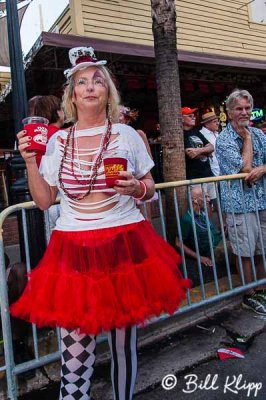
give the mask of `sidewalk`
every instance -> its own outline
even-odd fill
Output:
[[[235,298],[213,306],[204,307],[196,312],[186,315],[173,317],[166,321],[162,321],[156,328],[148,327],[140,331],[139,346],[139,363],[138,376],[134,398],[142,400],[149,398],[148,393],[155,387],[160,386],[164,375],[173,374],[177,375],[185,371],[193,370],[197,366],[209,360],[217,358],[217,350],[221,347],[232,345],[232,336],[244,336],[247,340],[257,335],[264,330],[266,321],[256,317],[254,313],[240,309],[240,297]],[[20,387],[22,391],[31,393],[22,397],[21,400],[32,400],[38,398],[38,400],[54,400],[58,398],[60,371],[60,362],[45,367],[38,374],[38,379],[36,378],[24,388]],[[92,383],[92,395],[95,400],[112,400],[112,390],[110,382],[109,351],[106,344],[100,344],[97,352],[95,373]],[[196,325],[202,326],[211,330],[206,330],[198,327]],[[33,391],[42,388],[42,390]]]
[[[221,360],[214,355],[212,358],[188,369],[174,375],[170,374],[164,375],[158,384],[144,392],[135,396],[134,400],[219,400],[243,400],[247,399],[262,400],[266,400],[266,379],[265,370],[266,362],[265,358],[266,334],[265,328],[262,333],[256,334],[245,346],[242,342],[241,349],[245,358],[232,358]],[[214,336],[213,329],[209,332],[198,329],[198,336]],[[229,345],[233,337],[227,337],[226,340]],[[232,346],[237,346],[234,342]],[[237,344],[239,347],[239,340]]]
[[[232,337],[243,336],[248,340],[265,330],[266,320],[258,318],[250,311],[243,310],[237,305],[233,310],[229,310],[214,316],[209,315],[205,322],[198,324],[189,329],[168,336],[164,339],[143,349],[139,355],[139,364],[138,377],[135,391],[135,395],[152,390],[156,386],[161,385],[162,378],[168,374],[177,375],[184,371],[191,371],[197,366],[211,359],[217,358],[217,350],[222,347],[231,346],[233,341]],[[97,382],[94,382],[93,395],[96,400],[112,400],[112,393],[110,385],[105,379],[101,379]],[[198,325],[205,327],[211,331],[209,331],[199,328],[195,326]],[[146,395],[142,400],[150,398]],[[142,397],[135,396],[137,399]]]

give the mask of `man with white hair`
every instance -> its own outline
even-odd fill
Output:
[[[213,146],[215,150],[215,148],[216,142],[219,132],[218,134],[219,122],[219,117],[212,111],[211,111],[202,115],[201,123],[202,125],[202,129],[201,127],[200,132]],[[220,175],[219,163],[216,157],[215,151],[210,155],[210,166],[213,173],[216,176]]]
[[[216,154],[220,167],[221,175],[237,174],[243,172],[248,173],[243,183],[239,180],[232,180],[229,187],[227,182],[221,182],[221,196],[223,208],[226,214],[229,237],[233,252],[236,256],[238,266],[242,264],[245,283],[250,283],[254,281],[254,272],[251,264],[255,265],[256,279],[265,278],[266,221],[266,137],[261,130],[248,126],[253,105],[253,99],[249,91],[237,89],[230,94],[226,102],[226,107],[230,122],[227,126],[219,135],[216,142]],[[262,315],[266,315],[266,290],[260,287],[248,291],[244,297],[242,306]]]
[[[189,207],[180,222],[182,237],[176,237],[175,245],[178,251],[181,252],[182,240],[186,261],[186,267],[189,279],[192,279],[194,286],[197,286],[200,282],[198,264],[198,257],[202,268],[203,279],[206,282],[210,281],[214,279],[212,255],[212,249],[217,270],[216,268],[217,277],[225,276],[226,272],[226,266],[224,246],[221,234],[215,227],[210,217],[210,200],[209,196],[202,187],[192,187],[190,192],[193,212]],[[231,257],[230,244],[227,248],[227,254],[230,261]],[[204,205],[204,196],[206,200],[206,211]],[[195,231],[194,233],[193,222],[195,227]],[[209,234],[208,231],[208,224],[209,226]]]

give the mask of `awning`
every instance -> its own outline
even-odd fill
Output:
[[[65,78],[63,72],[69,65],[68,50],[73,47],[80,46],[93,46],[99,58],[107,59],[109,68],[116,74],[118,68],[121,68],[122,84],[130,77],[128,71],[134,75],[134,70],[141,71],[145,74],[145,70],[152,71],[154,80],[154,68],[155,60],[153,47],[149,46],[110,41],[81,36],[69,35],[47,32],[42,32],[40,36],[25,59],[25,74],[28,98],[39,94],[43,95],[50,94],[61,96]],[[236,77],[245,76],[250,83],[250,78],[260,80],[259,84],[248,83],[254,87],[259,87],[258,92],[263,96],[262,84],[265,80],[266,62],[243,58],[238,58],[184,51],[180,49],[178,56],[180,71],[180,76],[184,86],[187,80],[191,81],[193,75],[200,71],[206,72],[210,81],[216,82],[215,92],[220,92],[224,87],[225,76],[230,75]],[[9,124],[12,119],[11,100],[11,85],[7,85],[4,92],[0,94],[0,123],[5,123],[10,131]],[[195,85],[201,91],[206,91],[206,83],[200,81]],[[195,90],[194,84],[190,88],[194,94]],[[151,88],[155,89],[153,82]]]
[[[29,54],[27,58],[28,60],[40,53],[38,57],[41,57],[42,53],[42,47],[67,48],[67,49],[78,46],[93,46],[97,53],[102,53],[118,55],[123,55],[147,58],[154,58],[154,48],[151,46],[141,45],[129,43],[109,41],[100,39],[96,39],[82,36],[69,35],[47,32],[42,32],[42,33],[39,39],[33,47],[31,54]],[[227,57],[225,56],[179,50],[178,53],[178,60],[181,61],[203,64],[207,64],[245,68],[252,69],[259,69],[266,70],[266,61],[259,61],[247,58],[241,58]]]
[[[8,17],[4,16],[0,18],[0,36],[1,40],[0,45],[0,66],[10,66],[9,57],[8,32],[7,34],[7,18]],[[19,9],[18,10],[19,25],[21,25],[22,20],[25,12],[29,4],[28,2],[28,4],[24,6]],[[1,3],[1,7],[2,7],[1,11],[5,9],[5,3]]]
[[[118,62],[124,63],[125,62],[145,64],[150,64],[154,65],[154,48],[150,46],[110,41],[81,36],[60,34],[49,32],[42,32],[40,36],[26,57],[25,62],[25,73],[28,99],[37,94],[47,94],[52,93],[60,95],[60,91],[65,81],[63,71],[69,67],[68,50],[73,47],[80,46],[93,46],[99,58],[107,59],[109,68],[112,70],[112,64]],[[216,75],[221,72],[229,72],[260,75],[265,76],[266,65],[266,61],[257,61],[246,58],[237,58],[179,50],[178,53],[179,66],[191,69],[202,68],[212,68]],[[11,84],[7,86],[0,96],[0,104],[4,101],[8,101],[11,90]]]

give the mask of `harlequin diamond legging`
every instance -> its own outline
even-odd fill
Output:
[[[96,340],[95,336],[80,335],[75,331],[68,331],[62,327],[61,332],[62,367],[61,370],[61,377],[60,400],[90,400],[90,382],[94,369]],[[132,400],[137,370],[137,353],[136,326],[123,329],[115,329],[108,333],[108,340],[111,353],[111,375],[114,397],[115,400]]]

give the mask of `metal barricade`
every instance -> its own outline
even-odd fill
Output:
[[[156,184],[160,214],[157,229],[162,236],[167,240],[167,229],[165,219],[165,211],[164,202],[165,190],[172,190],[177,230],[176,234],[180,241],[179,249],[182,259],[183,276],[190,278],[188,271],[186,250],[182,237],[182,218],[180,214],[177,193],[179,187],[187,186],[188,200],[188,209],[190,213],[195,247],[197,272],[199,277],[200,296],[195,297],[193,288],[187,291],[187,299],[175,314],[182,314],[197,308],[203,305],[207,305],[240,293],[266,283],[266,278],[258,280],[253,256],[251,257],[254,280],[250,283],[245,282],[242,262],[238,250],[238,257],[240,277],[234,284],[233,279],[232,266],[230,265],[226,235],[218,188],[219,181],[227,181],[228,189],[230,195],[230,181],[243,179],[247,174],[238,174],[229,176],[215,177],[185,181]],[[26,202],[6,208],[0,215],[0,290],[1,310],[2,328],[4,345],[5,365],[0,367],[0,371],[6,371],[8,398],[16,400],[18,396],[17,376],[26,371],[42,366],[60,359],[60,350],[59,329],[57,329],[58,341],[58,350],[40,357],[37,331],[36,326],[32,324],[32,330],[34,358],[29,361],[15,365],[12,343],[12,334],[9,310],[8,293],[6,278],[3,235],[3,225],[7,217],[11,214],[21,212],[22,218],[27,271],[30,271],[30,259],[28,238],[28,226],[26,222],[26,211],[36,207],[33,202]],[[212,243],[212,223],[208,215],[208,203],[205,196],[203,196],[203,208],[206,218],[206,237],[210,247],[210,257],[212,264],[213,279],[206,284],[199,249],[199,239],[197,235],[196,223],[191,196],[191,188],[195,185],[199,185],[202,189],[207,182],[214,182],[217,199],[217,218],[220,229],[221,241],[224,253],[226,287],[220,287],[219,271]],[[263,266],[266,274],[265,251],[263,247],[263,241],[262,232],[260,226],[259,211],[256,207],[256,216],[259,229],[259,239],[263,249]],[[48,243],[50,237],[49,220],[49,214],[45,211],[46,239]],[[152,320],[149,324],[154,324],[169,317],[164,315],[159,318]],[[212,286],[212,292],[206,291],[207,284]],[[101,336],[98,341],[106,340],[105,336]],[[253,196],[255,196],[254,188],[252,188]],[[233,212],[233,219],[235,225],[235,216]]]

